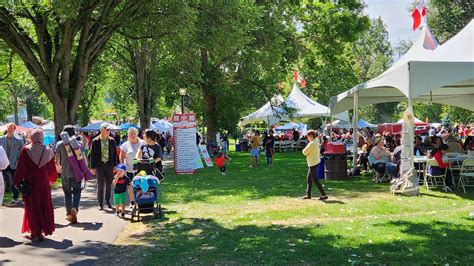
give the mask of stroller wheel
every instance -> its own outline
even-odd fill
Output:
[[[137,205],[134,205],[131,216],[131,222],[138,222],[139,218],[138,214],[138,210],[136,206]],[[134,219],[137,218],[137,220]]]

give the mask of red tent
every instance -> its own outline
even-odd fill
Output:
[[[378,127],[378,133],[389,132],[393,134],[401,134],[402,129],[402,125],[403,119],[399,119],[396,123],[389,123],[379,124]],[[415,134],[419,135],[424,133],[428,133],[429,128],[428,124],[415,117],[414,119],[415,129]]]

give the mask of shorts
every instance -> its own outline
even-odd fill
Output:
[[[260,148],[252,148],[251,151],[251,156],[254,157],[260,157]]]
[[[124,192],[122,193],[118,193],[114,194],[114,205],[125,204],[126,200],[126,194],[128,194]]]

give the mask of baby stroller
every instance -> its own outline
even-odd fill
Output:
[[[139,221],[141,213],[153,213],[154,218],[161,218],[163,215],[163,211],[160,203],[159,205],[158,197],[160,181],[157,177],[151,175],[147,175],[143,172],[140,172],[139,175],[135,176],[132,181],[132,189],[135,200],[135,203],[132,210],[131,222]]]

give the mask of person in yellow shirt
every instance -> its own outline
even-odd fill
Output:
[[[315,183],[318,189],[321,194],[321,197],[319,197],[319,200],[324,200],[329,199],[318,179],[317,172],[318,167],[321,160],[320,157],[320,145],[315,130],[311,130],[307,132],[307,138],[309,142],[302,152],[306,157],[308,167],[307,182],[307,186],[306,195],[301,198],[304,199],[311,199],[312,184]]]
[[[251,160],[249,166],[250,167],[255,167],[259,164],[260,154],[260,132],[257,130],[256,130],[250,141],[251,149]]]

